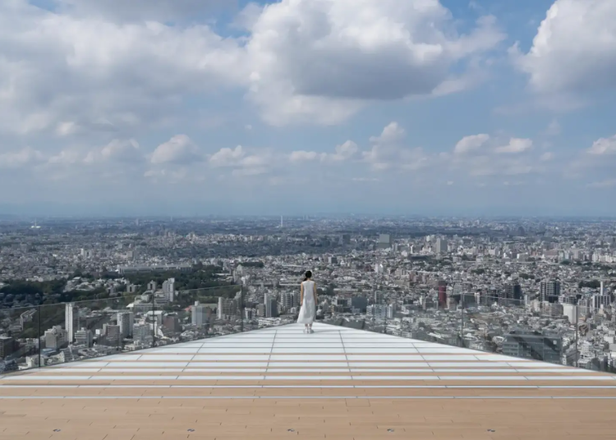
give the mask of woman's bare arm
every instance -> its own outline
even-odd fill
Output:
[[[300,284],[300,304],[303,304],[304,294],[303,284],[304,283]]]
[[[318,304],[317,290],[316,283],[313,284],[314,290],[314,296],[315,304]]]

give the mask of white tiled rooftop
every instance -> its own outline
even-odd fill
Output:
[[[93,383],[107,382],[108,389],[120,389],[135,381],[145,387],[163,384],[170,389],[208,386],[219,388],[241,386],[246,389],[277,387],[275,389],[302,390],[302,386],[317,384],[325,390],[330,384],[352,388],[370,388],[398,386],[427,388],[444,386],[453,389],[470,384],[489,383],[482,388],[497,388],[516,382],[527,385],[537,383],[536,387],[554,386],[555,380],[561,387],[584,383],[599,383],[608,389],[616,386],[616,376],[595,373],[590,371],[531,361],[421,341],[339,327],[316,324],[314,334],[303,334],[301,326],[291,325],[162,347],[31,371],[0,378],[4,390],[39,384],[41,390],[50,385],[59,384],[68,390]]]

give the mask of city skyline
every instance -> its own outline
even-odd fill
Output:
[[[613,65],[616,61],[616,3],[604,0],[461,1],[453,0],[319,0],[246,1],[162,0],[131,2],[79,0],[10,0],[0,7],[0,214],[37,216],[156,215],[306,215],[312,213],[406,215],[616,216],[616,178],[616,142]]]
[[[295,321],[300,305],[299,283],[305,270],[311,269],[320,289],[317,316],[326,323],[439,342],[472,349],[590,369],[613,370],[616,271],[616,239],[613,222],[524,220],[472,220],[456,221],[421,218],[391,221],[366,218],[327,219],[287,218],[282,232],[276,217],[248,219],[221,219],[217,221],[148,219],[142,221],[54,220],[34,232],[28,221],[5,223],[0,239],[0,313],[0,347],[6,370],[27,369],[184,342]]]

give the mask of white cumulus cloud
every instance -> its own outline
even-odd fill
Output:
[[[297,150],[299,151],[294,151],[290,154],[289,159],[292,162],[297,163],[313,161],[319,159],[319,153],[313,151]]]
[[[44,154],[40,151],[29,147],[18,150],[13,150],[2,153],[0,153],[0,169],[5,168],[21,168],[44,161]]]
[[[370,138],[370,142],[381,144],[389,144],[398,142],[403,140],[406,136],[406,132],[398,123],[394,121],[387,125],[379,136],[374,136]]]
[[[454,154],[464,154],[476,151],[486,144],[490,140],[490,136],[487,134],[478,134],[464,137],[455,145],[454,150]]]
[[[342,162],[351,159],[359,151],[359,147],[354,142],[349,140],[342,144],[335,147],[334,153],[323,153],[321,156],[321,160],[324,162]]]
[[[592,146],[588,149],[588,153],[592,155],[601,155],[616,154],[616,135],[609,138],[601,138],[595,141]]]
[[[533,141],[531,139],[511,138],[507,145],[500,146],[495,149],[495,153],[508,154],[516,154],[521,153],[527,151],[531,149],[533,145]]]
[[[47,11],[31,5],[25,0],[0,1],[0,132],[28,135],[46,131],[61,136],[82,133],[103,133],[133,130],[157,124],[171,113],[182,96],[215,90],[222,85],[236,86],[244,81],[243,52],[236,40],[222,38],[205,25],[171,26],[152,21],[119,24],[98,16],[76,16]]]
[[[133,139],[125,140],[114,139],[110,143],[99,149],[95,149],[89,152],[84,159],[84,163],[96,163],[110,161],[129,163],[135,163],[143,161],[143,154],[137,141]]]
[[[247,45],[250,68],[250,96],[261,108],[266,122],[279,125],[297,121],[306,121],[327,124],[339,123],[361,108],[367,101],[400,99],[416,95],[429,95],[445,82],[451,80],[451,66],[494,48],[504,37],[491,17],[482,17],[470,33],[463,35],[457,33],[450,12],[436,0],[283,0],[266,6],[250,26],[251,35]]]
[[[529,75],[531,88],[542,93],[574,93],[616,87],[616,7],[616,2],[611,0],[556,0],[550,8],[538,29],[531,48],[527,53],[520,53],[519,49],[514,48],[515,62],[519,69]]]
[[[328,153],[326,152],[320,153],[313,151],[307,151],[301,150],[292,152],[289,156],[289,160],[294,163],[306,162],[318,160],[323,163],[327,163],[331,164],[344,162],[354,157],[359,152],[359,148],[355,142],[349,140],[341,144],[336,146],[333,153]]]
[[[223,148],[221,149],[211,156],[209,162],[212,166],[219,167],[235,166],[239,164],[241,159],[243,159],[246,155],[246,154],[242,146],[239,145],[233,149],[229,148]]]
[[[370,137],[370,142],[373,144],[371,149],[362,153],[363,161],[369,164],[374,171],[383,171],[393,169],[411,171],[415,171],[427,167],[432,158],[420,147],[412,148],[405,145],[406,131],[396,122],[392,122],[385,127],[379,136]]]
[[[170,140],[158,146],[154,151],[150,160],[152,164],[187,164],[202,159],[202,156],[199,150],[188,136],[181,134],[172,137]]]

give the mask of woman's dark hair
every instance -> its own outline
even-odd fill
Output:
[[[311,278],[312,277],[312,273],[309,269],[308,272],[307,270],[305,274],[304,281],[305,281]]]

